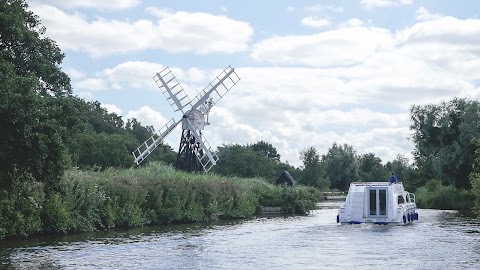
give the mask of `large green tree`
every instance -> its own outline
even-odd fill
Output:
[[[276,163],[271,159],[262,155],[261,153],[254,151],[251,147],[235,144],[230,145],[224,145],[218,148],[217,154],[219,158],[217,166],[213,167],[214,172],[224,175],[231,175],[248,178],[255,177],[262,177],[271,181],[276,178]]]
[[[341,145],[334,143],[330,149],[329,147],[328,153],[322,157],[322,159],[325,165],[325,173],[329,180],[330,178],[331,187],[336,188],[340,190],[347,190],[351,182],[358,180],[358,165],[356,157],[356,152],[352,147],[347,144]]]
[[[300,180],[301,184],[313,186],[318,188],[322,190],[327,190],[330,185],[329,181],[325,177],[324,163],[320,160],[320,156],[317,150],[313,146],[303,150],[300,154],[300,158],[303,163],[303,169]]]
[[[76,126],[74,109],[68,101],[71,90],[70,81],[67,75],[59,68],[64,56],[54,41],[44,36],[45,28],[41,26],[39,18],[27,9],[28,5],[23,0],[5,0],[0,2],[0,142],[0,178],[1,186],[7,189],[13,186],[18,179],[31,179],[44,183],[48,189],[57,189],[57,182],[62,173],[68,158],[65,142],[69,139],[68,132]]]
[[[358,156],[359,178],[364,181],[386,181],[388,177],[386,170],[382,163],[382,160],[373,153],[361,154],[363,155]]]
[[[259,141],[249,146],[252,150],[267,158],[272,159],[277,165],[280,161],[280,154],[278,154],[277,149],[271,144],[267,142],[263,141]]]
[[[420,106],[411,106],[411,117],[412,123],[411,128],[413,132],[412,138],[415,145],[414,158],[420,170],[428,170],[422,172],[421,175],[430,179],[437,179],[446,185],[452,184],[459,188],[470,188],[469,176],[473,168],[475,156],[475,150],[474,139],[480,137],[480,106],[479,102],[465,99],[456,98],[451,101]]]

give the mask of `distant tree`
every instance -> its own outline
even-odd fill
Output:
[[[465,99],[456,98],[448,102],[443,102],[439,104],[431,104],[423,106],[412,106],[410,111],[412,123],[410,128],[413,132],[412,139],[415,145],[414,157],[417,165],[425,177],[441,180],[444,185],[452,184],[459,188],[470,188],[470,182],[468,177],[472,171],[475,158],[475,150],[474,139],[480,137],[480,105],[478,101],[472,101]],[[425,168],[419,167],[427,165]]]
[[[213,167],[213,171],[220,174],[249,178],[254,177],[262,177],[269,180],[276,177],[276,165],[273,160],[264,156],[257,152],[253,151],[250,147],[235,144],[231,145],[225,145],[218,147],[217,154],[219,158],[218,165]]]
[[[398,179],[398,181],[402,182],[406,190],[413,192],[416,188],[424,185],[426,183],[418,182],[416,176],[415,178],[414,170],[413,166],[409,164],[409,160],[405,157],[401,155],[397,155],[396,159],[392,161],[387,162],[385,168],[387,172],[394,172]]]
[[[322,157],[322,159],[325,165],[325,173],[329,180],[330,178],[331,187],[336,188],[342,190],[347,190],[350,183],[355,181],[359,179],[358,170],[358,165],[356,157],[356,153],[352,146],[346,145],[348,144],[340,145],[334,143],[330,149],[329,149],[327,154]]]
[[[87,168],[97,166],[102,168],[115,167],[131,167],[133,164],[133,158],[131,153],[136,146],[134,141],[125,134],[120,134],[96,133],[91,131],[80,134],[77,146],[79,148],[74,150],[78,155],[77,165],[82,168]]]
[[[278,154],[277,149],[271,144],[264,141],[258,141],[258,142],[249,146],[252,150],[267,158],[272,159],[275,163],[279,163],[280,161],[280,154]]]
[[[301,184],[313,186],[318,188],[324,190],[328,189],[330,184],[325,177],[325,173],[323,164],[320,160],[320,157],[316,149],[312,146],[304,150],[300,153],[300,158],[303,163],[303,169],[300,180]]]
[[[382,160],[373,153],[369,153],[358,156],[358,161],[359,169],[358,171],[360,179],[364,181],[386,181],[388,178],[388,174],[382,163]]]
[[[471,191],[474,197],[475,210],[478,216],[480,217],[480,137],[479,139],[475,139],[474,143],[476,147],[475,156],[475,161],[473,170],[469,177],[471,184],[472,188]]]
[[[153,127],[152,126],[146,127],[142,126],[140,122],[136,121],[138,120],[134,118],[130,119],[128,119],[125,126],[126,130],[133,134],[139,142],[143,143],[144,142],[152,136]]]

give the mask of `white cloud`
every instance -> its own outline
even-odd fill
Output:
[[[105,69],[99,74],[99,78],[112,85],[116,85],[116,89],[128,88],[141,89],[145,88],[148,89],[156,89],[155,83],[152,78],[158,72],[159,72],[165,68],[163,65],[147,62],[141,61],[129,61],[119,64],[112,68]]]
[[[421,7],[416,10],[416,19],[420,21],[424,21],[437,19],[442,17],[442,15],[440,14],[430,13],[426,8],[422,7]]]
[[[47,29],[47,35],[57,41],[62,50],[68,50],[86,52],[93,57],[151,49],[159,49],[174,53],[189,52],[198,54],[219,53],[233,53],[247,50],[253,31],[248,23],[231,19],[222,15],[218,16],[206,13],[171,12],[152,7],[148,7],[145,11],[159,18],[156,22],[144,19],[135,21],[106,19],[99,17],[93,20],[89,20],[83,15],[77,12],[70,14],[51,6],[38,4],[31,7],[34,12],[41,17],[42,23]]]
[[[75,91],[77,90],[74,91],[77,96],[86,100],[92,100],[93,98],[93,94],[91,92],[85,91]]]
[[[346,21],[346,22],[341,24],[340,26],[343,27],[359,27],[364,25],[364,22],[361,20],[357,18],[353,18]]]
[[[158,130],[170,120],[166,118],[162,115],[162,114],[147,106],[144,106],[137,110],[129,110],[127,114],[125,115],[125,119],[130,119],[134,118],[138,120],[144,126],[154,126],[156,130]]]
[[[307,16],[309,17],[304,17],[301,21],[302,25],[313,27],[323,27],[328,26],[330,25],[330,21],[327,19],[322,19],[314,18],[311,16]]]
[[[411,5],[413,2],[413,0],[361,0],[360,3],[367,8],[387,7],[392,6]]]
[[[471,48],[478,48],[480,45],[480,19],[469,19],[463,20],[452,17],[442,17],[434,20],[420,22],[399,32],[397,36],[398,41],[404,43],[422,42],[450,44],[453,44],[461,46],[466,49]]]
[[[108,87],[105,81],[101,79],[95,78],[89,78],[78,82],[74,84],[74,88],[78,89],[83,90],[93,91],[106,90]]]
[[[101,104],[101,107],[105,109],[110,113],[114,113],[118,115],[122,115],[122,109],[113,104]]]
[[[111,10],[126,9],[134,7],[138,5],[142,0],[104,0],[100,1],[96,0],[67,1],[63,0],[31,0],[28,2],[35,4],[44,4],[54,6],[63,9],[89,8],[103,10]]]
[[[63,71],[72,79],[82,79],[86,77],[86,75],[80,71],[77,70],[77,69],[70,67],[66,67],[68,68],[63,68]]]
[[[390,50],[394,45],[395,40],[393,36],[388,30],[379,28],[359,26],[345,25],[333,30],[323,32],[313,35],[273,37],[262,41],[254,45],[252,50],[251,57],[258,61],[289,65],[298,64],[317,67],[332,66],[346,66],[360,63],[375,54],[385,50]]]

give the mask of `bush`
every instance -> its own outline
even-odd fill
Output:
[[[474,197],[475,201],[474,202],[474,206],[475,210],[480,217],[480,173],[472,173],[470,177],[472,188],[471,192]]]
[[[416,194],[416,201],[417,205],[421,208],[428,208],[449,210],[454,209],[471,209],[473,206],[473,197],[470,191],[462,190],[457,190],[453,185],[445,186],[438,180],[431,180],[424,186],[417,189]]]
[[[40,232],[42,229],[41,215],[42,205],[44,201],[43,185],[34,181],[28,176],[22,176],[28,178],[24,181],[19,181],[22,185],[15,185],[10,191],[0,190],[0,239],[12,236],[25,237]]]
[[[272,185],[261,179],[247,179],[229,178],[211,174],[194,174],[178,171],[169,166],[151,162],[146,168],[120,170],[108,169],[104,171],[82,171],[75,169],[67,170],[59,184],[60,192],[51,192],[44,198],[42,186],[28,185],[22,188],[19,197],[15,192],[3,194],[0,198],[0,239],[15,236],[26,236],[37,233],[60,233],[94,231],[118,227],[127,228],[156,224],[206,222],[222,218],[242,218],[252,216],[262,206],[281,206],[286,213],[305,214],[314,207],[320,197],[320,192],[314,188],[299,186],[293,187]]]

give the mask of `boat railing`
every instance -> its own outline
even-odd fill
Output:
[[[409,199],[409,200],[411,203],[415,203],[415,194],[412,193],[408,193]]]

